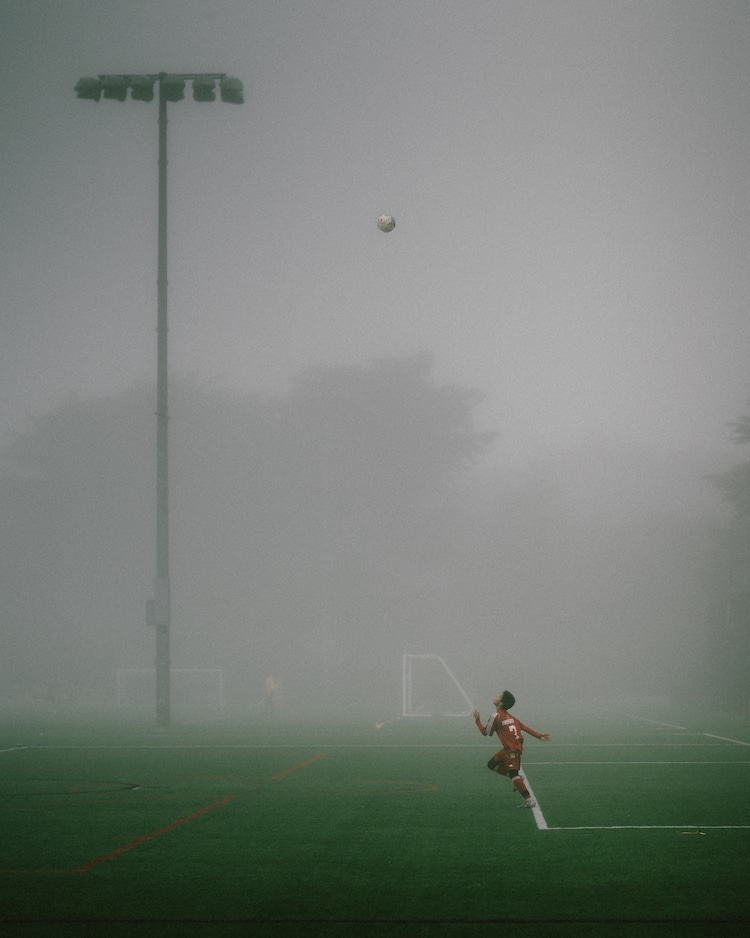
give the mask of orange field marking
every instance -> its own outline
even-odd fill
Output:
[[[173,830],[182,825],[228,803],[236,798],[237,794],[230,794],[163,827],[139,837],[105,854],[95,858],[71,870],[0,870],[0,875],[6,874],[31,875],[73,874],[84,873],[101,864],[114,859],[128,851]],[[283,770],[267,780],[276,781],[324,757],[325,753],[320,753],[311,758]],[[258,784],[248,790],[255,790],[262,786]]]
[[[270,781],[275,781],[280,779],[287,775],[304,767],[324,757],[325,754],[321,753],[303,762],[294,765],[287,769],[283,770],[277,774],[270,777]]]
[[[206,813],[225,804],[234,799],[237,795],[229,795],[221,799],[177,820],[169,825],[144,835],[106,854],[89,861],[70,871],[74,873],[83,873],[100,864],[113,859],[127,851],[174,829]]]

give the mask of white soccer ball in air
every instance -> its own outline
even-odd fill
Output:
[[[395,218],[389,214],[383,214],[377,218],[377,225],[380,230],[387,233],[392,231],[396,225]]]

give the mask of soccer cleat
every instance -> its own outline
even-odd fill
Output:
[[[520,808],[532,808],[536,807],[536,802],[532,798],[524,799],[524,803],[518,806]]]

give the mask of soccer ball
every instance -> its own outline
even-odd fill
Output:
[[[396,224],[394,217],[389,214],[383,214],[377,218],[377,225],[380,230],[384,232],[390,232],[395,228]]]

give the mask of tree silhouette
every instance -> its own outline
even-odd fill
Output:
[[[747,574],[750,569],[750,461],[744,460],[725,472],[711,477],[722,496],[733,508],[734,518],[724,527],[714,566],[715,598],[707,618],[707,628],[710,632],[702,675],[703,681],[718,689],[717,699],[725,708],[747,714],[750,710],[750,694],[747,681],[748,662],[750,658],[750,581]],[[730,424],[732,441],[740,446],[750,443],[750,417],[742,416]]]
[[[373,665],[382,662],[394,681],[405,635],[403,616],[393,609],[393,595],[411,594],[412,620],[424,625],[434,604],[435,549],[449,534],[453,495],[470,463],[484,452],[491,438],[472,429],[472,411],[480,395],[464,388],[433,383],[430,358],[419,356],[348,367],[311,369],[300,376],[288,394],[266,399],[203,386],[189,378],[174,379],[171,394],[170,508],[173,602],[173,667],[222,667],[231,673],[235,698],[253,698],[256,672],[286,674],[288,692],[323,699],[343,687],[357,695],[383,684]],[[145,598],[152,593],[154,522],[154,443],[152,390],[139,387],[112,398],[67,402],[37,421],[31,432],[14,436],[4,448],[0,492],[5,509],[3,555],[15,558],[2,570],[2,614],[17,664],[4,665],[42,697],[50,684],[65,686],[62,696],[111,695],[117,667],[151,667],[154,639],[145,626]]]

